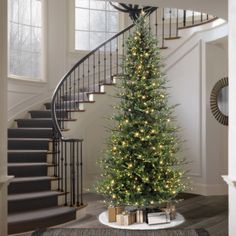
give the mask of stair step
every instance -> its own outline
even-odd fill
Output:
[[[95,103],[95,101],[83,100],[77,100],[77,98],[75,98],[75,100],[73,102],[77,104],[94,103]],[[67,110],[71,110],[69,108],[73,109],[74,108],[78,109],[80,107],[77,105],[75,107],[73,106],[70,107],[69,105],[65,106],[64,104],[63,108]],[[51,103],[45,103],[46,109],[51,110]],[[58,110],[60,106],[58,104],[57,106]],[[72,98],[70,99],[72,100]]]
[[[49,141],[51,141],[51,139],[47,139],[33,138],[35,139],[29,138],[8,138],[8,150],[44,150],[48,150],[49,148]]]
[[[52,138],[52,128],[9,128],[8,131],[8,137],[11,138]]]
[[[52,166],[45,162],[46,163],[9,163],[8,166],[8,173],[9,175],[13,175],[16,177],[25,177],[42,176],[46,176],[48,172],[48,167],[51,166]]]
[[[31,118],[50,118],[52,117],[51,112],[51,110],[36,110],[34,111],[29,111],[29,112],[31,116]],[[61,117],[66,118],[68,114],[67,113],[65,110],[62,110],[57,112],[57,116]]]
[[[36,192],[30,193],[16,194],[8,195],[8,211],[9,213],[20,212],[29,211],[33,210],[40,209],[57,206],[58,204],[58,196],[62,195],[65,193],[54,191],[44,191],[42,192]]]
[[[158,49],[163,50],[168,49],[168,47],[161,47]]]
[[[52,123],[52,119],[50,118],[34,118],[30,119],[18,119],[16,120],[18,128],[19,127],[33,127],[40,128],[38,127],[42,128],[41,127],[47,128],[51,128],[53,127]]]
[[[82,102],[84,101],[88,101],[89,99],[88,93],[87,92],[85,93],[81,93],[69,94],[62,96],[62,98],[65,102],[66,101],[74,100]]]
[[[47,155],[48,151],[46,150],[9,150],[8,153],[8,163],[18,163],[23,162],[21,163],[28,162],[32,162],[30,163],[39,162],[46,162]]]
[[[11,234],[19,233],[47,227],[60,224],[76,219],[76,210],[75,208],[65,207],[51,207],[53,208],[48,208],[35,211],[31,211],[22,213],[10,214],[8,217],[8,233]]]
[[[173,36],[171,37],[166,37],[165,40],[174,40],[182,38],[179,36]]]
[[[51,190],[51,181],[59,180],[58,179],[58,178],[46,176],[42,176],[40,177],[28,177],[14,178],[8,187],[8,193],[10,194],[27,193],[32,192],[47,191]]]

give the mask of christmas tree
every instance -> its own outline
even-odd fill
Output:
[[[102,178],[97,187],[97,191],[105,195],[107,203],[114,205],[129,205],[146,206],[174,201],[178,193],[183,192],[186,186],[184,182],[184,172],[182,169],[183,160],[179,160],[176,155],[180,148],[177,132],[178,128],[174,126],[174,118],[173,113],[175,106],[168,106],[168,94],[166,88],[166,77],[161,71],[163,66],[161,62],[160,49],[158,49],[156,40],[149,31],[149,27],[143,15],[136,22],[134,33],[127,39],[127,54],[124,60],[123,65],[124,72],[121,78],[121,86],[119,96],[121,100],[120,104],[116,108],[116,113],[113,117],[116,125],[111,131],[111,135],[108,142],[108,148],[105,158],[100,162],[103,170]]]

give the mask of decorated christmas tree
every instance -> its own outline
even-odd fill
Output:
[[[173,112],[175,107],[168,104],[167,82],[166,77],[162,72],[162,65],[160,51],[157,47],[156,40],[149,31],[149,27],[143,15],[136,22],[134,33],[127,39],[127,54],[124,60],[123,65],[124,72],[121,78],[121,83],[119,96],[121,100],[120,104],[116,108],[115,115],[111,118],[115,120],[115,126],[111,131],[111,135],[108,142],[108,148],[105,158],[100,162],[103,170],[102,177],[97,187],[97,191],[105,196],[108,204],[117,205],[131,205],[142,206],[157,205],[162,203],[174,201],[178,193],[182,192],[186,189],[184,178],[184,172],[182,168],[183,161],[176,157],[180,148],[179,141],[177,134],[178,129],[175,125]]]

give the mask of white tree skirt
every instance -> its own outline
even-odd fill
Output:
[[[176,215],[176,219],[171,221],[170,223],[153,225],[149,225],[146,223],[139,224],[137,223],[127,226],[118,225],[116,222],[110,223],[108,221],[108,213],[106,210],[99,215],[99,221],[103,224],[113,228],[125,229],[134,230],[147,230],[164,229],[169,228],[177,226],[181,224],[185,221],[183,216],[181,214],[177,213]]]

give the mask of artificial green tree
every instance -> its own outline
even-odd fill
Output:
[[[102,177],[97,187],[97,191],[105,195],[108,204],[117,205],[130,205],[145,206],[167,202],[174,201],[178,193],[184,191],[186,186],[184,179],[184,172],[182,169],[183,160],[179,160],[176,155],[180,148],[179,141],[177,134],[177,127],[174,126],[173,118],[173,111],[175,107],[168,104],[168,95],[166,87],[166,77],[162,72],[162,65],[160,53],[160,49],[158,49],[156,40],[151,34],[144,16],[141,16],[136,22],[134,33],[127,39],[127,54],[124,60],[123,65],[124,72],[121,78],[121,85],[119,96],[121,100],[120,104],[116,108],[116,112],[112,119],[116,120],[114,129],[111,130],[111,135],[108,142],[108,148],[105,158],[100,162],[103,170]]]

